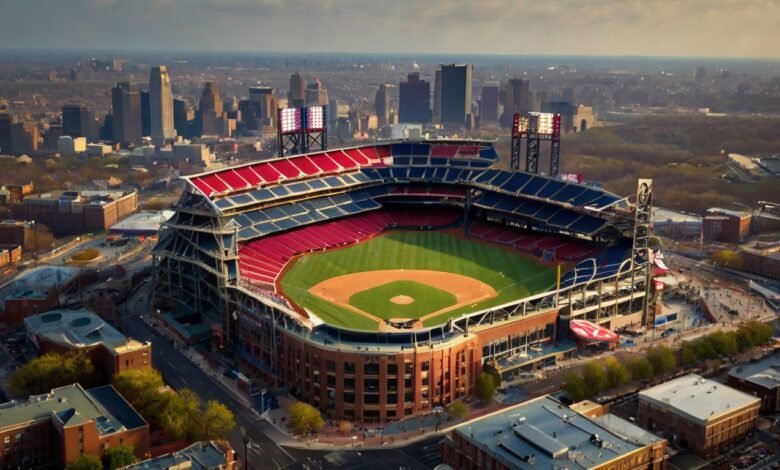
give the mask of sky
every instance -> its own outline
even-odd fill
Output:
[[[0,0],[0,49],[53,49],[139,51],[336,52],[373,53],[438,53],[471,54],[649,56],[780,58],[780,0],[308,0]]]

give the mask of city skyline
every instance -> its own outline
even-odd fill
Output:
[[[116,0],[80,0],[66,4],[47,0],[25,2],[2,0],[0,5],[5,13],[0,20],[0,41],[5,49],[50,49],[79,50],[95,48],[97,36],[102,50],[163,51],[309,52],[404,53],[414,52],[480,54],[634,56],[779,58],[780,52],[774,45],[780,40],[780,31],[773,27],[780,10],[778,1],[746,1],[630,2],[570,0],[557,5],[537,4],[525,1],[493,0],[485,2],[433,1],[420,6],[414,2],[342,1],[251,2],[243,0],[201,0],[193,4],[175,0],[145,0],[133,3]],[[189,27],[198,24],[212,24],[208,29]],[[298,28],[308,34],[295,33]]]

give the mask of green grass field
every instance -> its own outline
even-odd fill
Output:
[[[412,281],[396,281],[365,290],[353,295],[349,300],[349,304],[371,314],[384,319],[397,318],[419,318],[429,313],[437,311],[457,303],[455,296],[450,293],[431,286]],[[406,295],[413,298],[414,302],[406,305],[394,303],[389,299],[401,295]]]
[[[497,297],[472,305],[453,310],[425,321],[425,327],[438,325],[464,313],[502,304],[548,290],[555,285],[555,269],[505,249],[476,240],[465,240],[443,232],[417,231],[389,233],[347,248],[306,255],[296,260],[281,280],[281,291],[299,305],[310,310],[327,323],[357,330],[376,331],[378,326],[374,321],[309,293],[308,289],[322,281],[344,274],[385,269],[415,269],[445,271],[472,277],[492,286],[498,293]],[[389,298],[400,293],[391,283],[367,290],[365,295],[352,295],[363,307],[354,306],[382,318],[401,317],[416,318],[443,308],[444,301],[429,302],[425,299],[423,308],[412,310],[400,310],[408,313],[377,312],[378,308],[389,307]],[[393,308],[414,306],[424,293],[406,293],[417,300],[413,303],[405,306],[393,304]],[[373,298],[378,305],[370,305]],[[376,291],[381,286],[386,290]]]

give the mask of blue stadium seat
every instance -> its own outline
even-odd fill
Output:
[[[512,175],[510,172],[500,171],[494,178],[490,180],[489,185],[497,187],[501,187],[503,183],[505,183]]]
[[[588,216],[583,216],[574,223],[569,226],[570,230],[581,233],[586,234],[594,233],[602,228],[606,225],[606,221],[595,217]]]
[[[533,176],[531,180],[522,188],[522,193],[528,195],[534,195],[547,183],[548,179],[543,177]]]
[[[544,204],[542,208],[533,215],[533,217],[539,220],[546,221],[556,214],[561,208],[557,206],[548,204]]]
[[[552,217],[548,220],[548,224],[556,226],[565,228],[577,220],[581,215],[576,212],[564,209],[561,209]]]
[[[428,157],[420,157],[416,156],[412,158],[412,160],[411,164],[415,166],[428,166],[429,162],[428,161]]]
[[[587,189],[579,185],[573,184],[567,184],[565,187],[552,197],[554,200],[566,203],[575,198]]]
[[[448,158],[432,157],[430,159],[430,164],[433,166],[444,166],[448,165]]]
[[[541,190],[537,192],[537,197],[549,199],[559,191],[565,187],[566,183],[561,181],[555,180],[550,180]]]
[[[391,149],[392,147],[392,152],[394,160],[400,156],[411,156],[413,152],[413,148],[412,144],[402,143],[392,144]]]
[[[526,173],[520,172],[514,172],[512,175],[501,187],[503,190],[515,193],[519,192],[523,187],[532,177],[532,176]]]

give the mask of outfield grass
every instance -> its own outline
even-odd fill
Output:
[[[299,305],[312,311],[324,321],[334,325],[361,330],[376,331],[378,326],[374,321],[309,293],[308,289],[322,281],[340,275],[357,272],[388,269],[414,269],[446,271],[473,277],[493,287],[499,294],[495,298],[450,311],[425,321],[425,326],[436,326],[464,313],[502,304],[548,290],[555,284],[555,269],[505,249],[473,239],[465,240],[443,232],[410,231],[406,232],[392,232],[347,248],[306,255],[298,259],[285,274],[281,281],[281,291]],[[368,311],[374,314],[378,309],[374,308]],[[432,307],[427,313],[438,310]]]
[[[353,295],[349,300],[349,304],[361,310],[386,320],[392,318],[406,318],[415,319],[458,303],[456,297],[452,294],[431,286],[412,281],[395,281],[366,290]],[[411,297],[414,301],[409,304],[398,304],[391,301],[392,297],[403,295]]]

